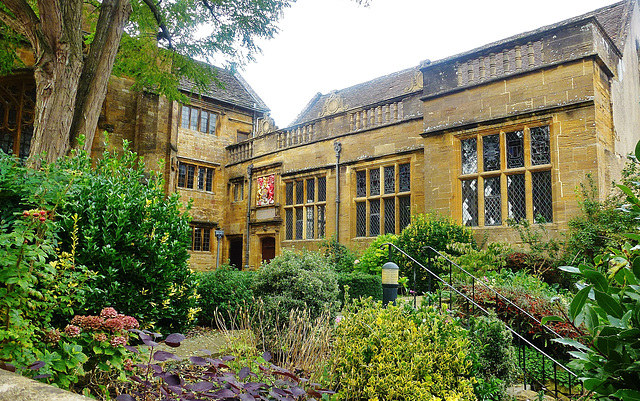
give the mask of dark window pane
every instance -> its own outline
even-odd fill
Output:
[[[500,162],[500,138],[498,133],[493,135],[489,135],[482,138],[483,146],[483,171],[495,171],[501,169]]]
[[[287,182],[286,184],[285,191],[286,193],[285,197],[286,205],[293,205],[293,182]]]
[[[550,149],[549,126],[545,126],[541,127],[535,127],[530,130],[531,148],[531,165],[539,165],[550,164]]]
[[[384,167],[384,193],[387,194],[391,194],[396,192],[395,187],[395,166],[388,166]]]
[[[212,191],[213,175],[213,169],[209,168],[207,168],[206,185],[205,190],[208,191]]]
[[[325,206],[324,205],[320,205],[318,206],[317,207],[317,224],[318,238],[325,238],[326,222],[325,210]]]
[[[366,237],[366,202],[356,202],[356,237]]]
[[[184,163],[179,163],[178,172],[178,187],[180,187],[184,188],[186,184],[186,175],[187,167]]]
[[[302,207],[300,207],[295,209],[296,211],[296,239],[299,240],[303,239],[303,211]]]
[[[477,179],[472,180],[468,180],[462,181],[462,219],[465,226],[478,226],[478,192]]]
[[[198,129],[199,111],[198,109],[191,108],[191,112],[190,127],[188,127],[192,130],[196,130]]]
[[[202,251],[210,251],[210,229],[206,228],[203,229]]]
[[[0,131],[0,147],[4,152],[8,154],[12,154],[13,152],[13,145],[14,141],[13,138],[13,134],[7,131]],[[1,115],[0,115],[1,118],[3,116]]]
[[[190,114],[189,115],[190,108],[187,106],[182,106],[181,117],[181,128],[187,129],[189,128]]]
[[[200,132],[207,133],[208,133],[208,119],[209,113],[203,110],[202,112],[201,110],[200,127]]]
[[[318,202],[322,202],[326,201],[326,177],[319,177],[317,182],[318,186]]]
[[[532,172],[532,198],[534,218],[534,222],[538,223],[553,222],[552,199],[551,171]]]
[[[370,180],[369,179],[370,186],[370,190],[369,195],[372,196],[379,195],[380,193],[380,170],[378,169],[371,169],[373,170],[369,170],[369,174]]]
[[[384,199],[384,233],[386,234],[390,233],[395,235],[395,224],[396,220],[395,211],[395,197],[393,198],[388,198]]]
[[[365,197],[366,195],[366,171],[358,171],[356,174],[356,196],[359,197]]]
[[[376,199],[369,202],[370,211],[369,222],[369,236],[378,236],[380,233],[380,199]]]
[[[509,218],[518,221],[526,218],[526,207],[525,184],[524,174],[518,174],[516,175],[511,175],[507,176],[507,190],[508,212]]]
[[[304,182],[302,181],[297,181],[296,184],[296,204],[300,204],[304,203]]]
[[[293,210],[292,208],[288,208],[285,212],[285,230],[286,240],[292,240],[293,238]]]
[[[403,164],[399,166],[399,192],[405,192],[410,191],[410,164]]]
[[[314,237],[314,208],[313,206],[309,206],[307,207],[306,208],[306,216],[307,220],[306,225],[307,223],[306,230],[306,238],[309,239],[313,239]]]
[[[31,141],[33,134],[33,125],[26,125],[22,124],[21,129],[20,135],[20,139],[19,158],[24,159],[28,157],[30,151],[30,147]]]
[[[199,167],[198,170],[198,189],[200,190],[204,190],[205,185],[206,173],[206,169],[202,167]]]
[[[477,138],[469,138],[471,139],[461,140],[462,174],[467,174],[476,173],[478,168],[477,161]]]
[[[215,136],[216,130],[217,114],[213,113],[209,113],[209,123],[208,121],[209,127],[209,133]]]
[[[399,229],[401,231],[407,226],[411,223],[411,209],[410,196],[404,196],[398,198],[399,202],[399,221],[400,225]]]
[[[500,181],[500,177],[493,177],[484,179],[484,192],[485,214],[485,225],[490,226],[495,225],[499,225],[502,223],[501,218],[501,200]]]
[[[307,186],[306,191],[307,189],[307,195],[306,200],[307,198],[307,203],[312,203],[314,202],[315,194],[315,180],[316,179],[312,178],[306,180]]]
[[[195,228],[194,229],[194,233],[193,250],[196,251],[201,251],[202,247],[202,229],[197,227]]]
[[[187,165],[187,180],[186,187],[189,188],[193,189],[194,188],[194,184],[195,166],[193,165]]]
[[[522,130],[506,133],[506,141],[507,163],[507,168],[517,168],[524,167],[524,134]]]

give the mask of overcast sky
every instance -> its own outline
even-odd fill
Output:
[[[416,66],[424,59],[436,61],[510,36],[564,20],[617,2],[613,0],[537,0],[533,1],[503,0],[372,0],[369,8],[361,7],[349,0],[300,0],[287,10],[280,24],[280,33],[272,40],[260,43],[263,53],[257,56],[257,61],[246,66],[240,73],[269,107],[277,125],[282,128],[288,126],[317,92],[327,93],[332,90],[344,88],[404,69]]]

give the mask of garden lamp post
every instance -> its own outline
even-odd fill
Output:
[[[387,305],[391,302],[395,305],[396,297],[397,299],[399,269],[398,265],[392,262],[388,262],[383,265],[382,270],[383,303],[383,305]]]
[[[224,235],[224,230],[220,229],[218,229],[214,231],[215,236],[217,239],[217,254],[216,267],[216,271],[219,267],[220,261],[220,249],[221,241]]]

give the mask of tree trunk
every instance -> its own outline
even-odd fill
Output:
[[[85,136],[84,149],[89,151],[92,145],[102,105],[106,96],[109,80],[125,25],[132,11],[130,0],[103,0],[100,9],[100,15],[97,23],[95,35],[88,55],[85,61],[79,84],[74,115],[70,132],[70,144],[77,148],[79,136]]]
[[[38,4],[41,16],[35,28],[36,43],[32,43],[36,58],[34,73],[36,84],[36,99],[34,129],[29,156],[29,163],[34,166],[39,166],[39,157],[42,153],[44,161],[52,162],[67,153],[70,147],[69,135],[83,61],[81,27],[83,2],[79,0],[40,0]]]

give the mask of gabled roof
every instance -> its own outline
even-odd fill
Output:
[[[351,109],[361,107],[397,97],[407,93],[420,66],[411,68],[380,77],[360,84],[326,94],[316,94],[307,105],[290,125],[298,125],[319,118],[322,114],[325,102],[332,96],[341,98],[344,102],[344,109]],[[528,36],[535,35],[589,18],[595,18],[618,49],[622,51],[628,28],[631,7],[636,0],[624,0],[619,2],[564,21],[527,32],[462,53],[431,63],[434,65],[462,57],[508,42]]]
[[[316,119],[322,114],[325,102],[332,96],[339,96],[344,102],[345,107],[349,109],[357,108],[378,102],[387,99],[398,97],[409,92],[418,69],[414,67],[373,79],[369,81],[323,95],[319,93],[314,96],[304,109],[290,125],[295,125]]]
[[[266,105],[245,80],[236,72],[214,66],[210,66],[216,74],[216,78],[218,82],[213,81],[204,92],[199,92],[193,83],[183,79],[180,84],[180,89],[189,92],[220,101],[245,108],[266,112],[270,110]]]

